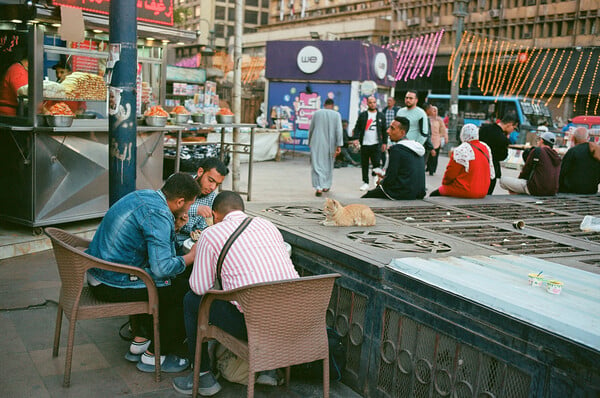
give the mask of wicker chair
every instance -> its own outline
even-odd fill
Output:
[[[58,355],[63,310],[69,322],[69,329],[63,386],[67,388],[70,384],[71,367],[76,321],[83,319],[93,319],[146,313],[153,315],[155,352],[156,358],[160,358],[160,346],[158,320],[158,294],[153,280],[145,271],[139,268],[105,261],[89,255],[83,251],[88,247],[90,241],[79,237],[57,228],[50,227],[45,229],[46,235],[51,239],[61,281],[61,288],[56,321],[53,351],[53,358]],[[96,299],[91,293],[88,287],[84,286],[86,271],[91,268],[97,268],[136,275],[147,285],[149,301],[125,302],[106,302]],[[160,382],[160,361],[156,361],[155,380]]]
[[[200,304],[193,379],[193,397],[197,397],[201,356],[201,343],[214,338],[239,357],[248,361],[249,367],[247,397],[252,398],[254,394],[255,372],[286,367],[286,385],[289,385],[290,373],[290,366],[323,359],[323,394],[325,398],[329,397],[329,359],[328,340],[326,328],[326,312],[335,280],[340,274],[328,274],[275,282],[259,283],[227,291],[211,290],[204,294]],[[214,300],[237,301],[243,309],[248,335],[248,343],[237,339],[215,326],[208,323],[210,306]]]

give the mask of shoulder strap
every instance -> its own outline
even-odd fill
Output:
[[[220,253],[217,263],[216,274],[218,285],[218,287],[215,283],[215,287],[222,291],[221,269],[226,255],[232,245],[237,238],[246,228],[250,223],[252,221],[252,217],[248,216],[237,228],[228,239],[225,243]]]
[[[479,151],[485,156],[489,163],[489,158],[482,149],[474,145],[470,142],[469,141],[469,145],[473,148],[477,149]]]

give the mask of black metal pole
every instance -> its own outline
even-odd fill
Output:
[[[109,205],[113,204],[127,194],[135,190],[136,185],[136,95],[137,57],[136,41],[137,37],[137,9],[135,1],[111,1],[109,19],[109,49],[110,55],[106,73],[110,76],[109,93]]]

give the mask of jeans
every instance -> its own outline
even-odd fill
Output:
[[[226,301],[217,300],[212,303],[209,316],[209,324],[216,326],[240,340],[247,341],[247,333],[244,316],[237,308],[236,306]],[[196,345],[199,305],[203,296],[196,295],[191,289],[185,296],[183,301],[184,309],[184,317],[188,348],[188,354],[190,361],[194,362]],[[202,345],[200,372],[211,371],[211,365],[208,353],[208,343],[204,342]]]
[[[183,300],[185,293],[189,289],[188,274],[186,272],[173,280],[171,286],[157,288],[159,303],[159,321],[161,349],[161,353],[170,353],[176,350],[183,341],[185,337],[184,331]],[[102,284],[90,287],[92,294],[100,300],[111,302],[143,301],[148,299],[148,292],[146,288],[139,289],[129,288],[118,288]],[[133,335],[153,340],[152,316],[148,314],[137,314],[130,317]],[[154,340],[147,350],[154,353]]]

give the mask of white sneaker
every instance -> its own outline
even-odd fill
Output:
[[[360,188],[361,191],[365,191],[369,189],[369,184],[367,183],[363,183]]]

